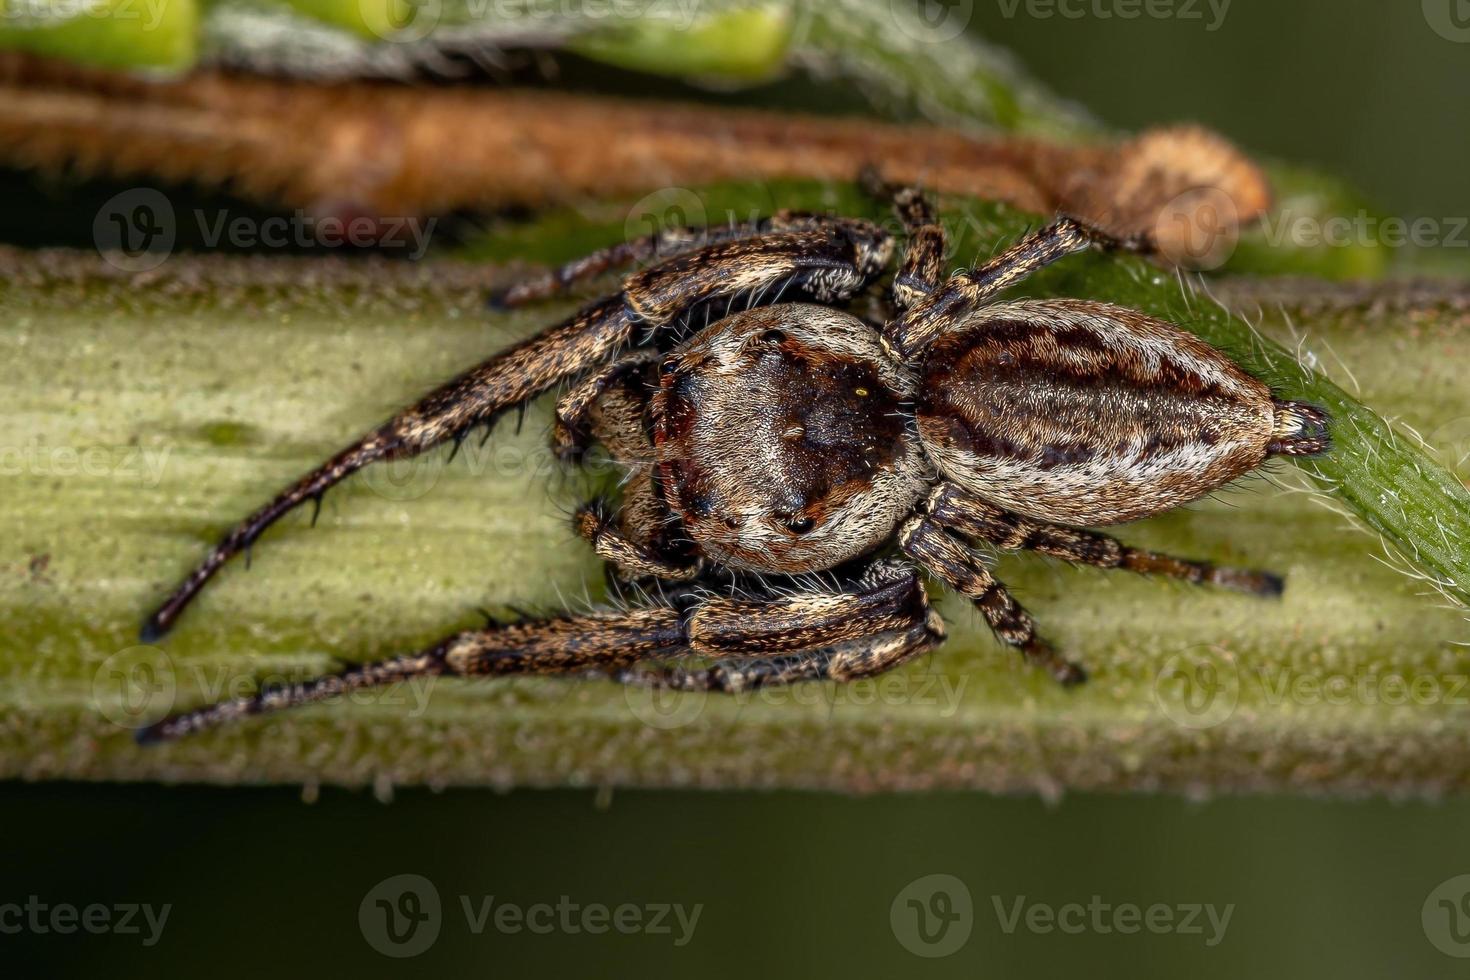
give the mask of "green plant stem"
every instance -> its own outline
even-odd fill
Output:
[[[1034,289],[1087,294],[1169,314],[1223,346],[1290,394],[1319,398],[1339,417],[1338,449],[1318,466],[1343,495],[1309,493],[1289,465],[1195,506],[1118,531],[1128,543],[1287,573],[1286,597],[1271,603],[1007,554],[997,566],[1054,641],[1090,665],[1091,683],[1062,691],[995,644],[962,601],[941,599],[952,637],[935,657],[859,688],[812,685],[754,698],[678,698],[663,704],[599,681],[452,681],[387,688],[360,703],[320,706],[150,750],[133,746],[127,727],[164,705],[189,706],[277,678],[412,650],[477,621],[476,606],[557,610],[600,598],[601,569],[565,527],[565,514],[599,482],[558,468],[544,449],[545,406],[449,463],[446,449],[405,468],[372,468],[329,496],[314,530],[307,511],[286,520],[258,544],[252,568],[232,564],[160,649],[136,646],[139,617],[225,528],[288,480],[438,381],[567,311],[566,303],[490,317],[480,303],[495,270],[484,264],[173,258],[135,277],[86,254],[0,254],[0,379],[6,448],[0,468],[0,608],[7,626],[0,648],[0,774],[22,777],[379,784],[792,786],[863,790],[946,786],[1055,793],[1069,788],[1429,794],[1470,785],[1464,615],[1382,560],[1377,540],[1347,527],[1324,500],[1355,506],[1405,540],[1421,563],[1465,561],[1462,530],[1449,525],[1465,489],[1431,485],[1432,464],[1341,393],[1163,272],[1112,256],[1074,257],[1038,279]],[[1454,461],[1470,444],[1464,371],[1470,360],[1466,306],[1430,298],[1405,309],[1369,299],[1296,308],[1295,328],[1354,367],[1367,402],[1410,421]],[[561,214],[498,239],[526,259],[555,259],[622,229],[619,213],[594,209],[577,219]],[[950,201],[960,260],[1022,230],[1024,216]],[[868,207],[845,189],[789,186],[776,195],[788,206]],[[710,190],[709,214],[750,196],[747,188]],[[1259,331],[1295,345],[1282,316],[1270,315]],[[1371,499],[1373,486],[1416,502],[1414,510]]]

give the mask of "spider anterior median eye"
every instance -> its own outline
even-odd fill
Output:
[[[787,339],[787,335],[783,331],[776,329],[764,331],[759,338],[762,342],[770,344],[781,344]]]
[[[814,528],[815,522],[812,518],[803,516],[804,517],[797,517],[787,520],[786,525],[791,532],[799,535],[808,533]]]

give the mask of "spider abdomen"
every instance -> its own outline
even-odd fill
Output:
[[[919,429],[927,450],[950,479],[1019,514],[1075,525],[1104,525],[1137,519],[1192,501],[1262,464],[1279,432],[1278,407],[1268,387],[1201,340],[1169,324],[1128,309],[1082,300],[1019,301],[980,309],[964,325],[938,339],[925,355],[917,412]]]

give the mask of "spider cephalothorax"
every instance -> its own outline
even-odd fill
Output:
[[[596,501],[579,510],[574,527],[645,604],[579,615],[517,621],[454,634],[431,649],[173,716],[139,732],[144,741],[177,736],[238,716],[326,699],[343,691],[425,674],[592,673],[626,683],[725,691],[819,679],[847,680],[882,672],[938,644],[945,634],[925,595],[923,573],[971,599],[999,638],[1066,684],[1082,680],[1083,671],[1040,640],[1030,617],[990,572],[979,545],[1034,550],[1080,563],[1167,575],[1259,595],[1280,593],[1280,578],[1132,549],[1087,527],[1133,520],[1194,500],[1279,454],[1312,454],[1326,449],[1326,417],[1316,408],[1282,400],[1215,349],[1170,324],[1124,308],[1087,300],[994,301],[999,293],[1041,266],[1089,246],[1138,248],[1064,217],[976,268],[940,278],[946,239],[921,194],[886,187],[906,228],[907,246],[892,284],[892,316],[876,325],[836,308],[875,280],[892,254],[892,238],[868,221],[783,212],[763,223],[695,235],[687,230],[610,249],[511,294],[517,302],[556,292],[578,278],[676,243],[680,252],[625,279],[623,290],[447,383],[332,458],[234,529],[148,621],[144,637],[161,635],[221,565],[285,513],[373,461],[419,454],[563,382],[553,441],[566,459],[599,442],[628,472],[617,501]]]
[[[701,331],[665,358],[651,408],[659,480],[665,496],[690,536],[709,558],[738,568],[785,574],[825,569],[864,554],[891,537],[895,526],[922,496],[928,466],[909,416],[917,385],[913,374],[886,352],[873,328],[847,313],[820,306],[786,304],[738,313]]]

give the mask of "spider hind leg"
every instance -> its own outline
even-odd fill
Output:
[[[669,686],[696,686],[701,676],[707,689],[736,690],[743,686],[828,678],[849,679],[882,671],[939,643],[944,629],[929,607],[922,583],[913,567],[882,561],[871,566],[842,589],[797,591],[747,599],[713,598],[691,589],[677,600],[639,608],[515,621],[456,633],[420,653],[357,666],[300,683],[268,686],[255,694],[172,715],[135,733],[141,745],[166,741],[246,717],[329,700],[347,692],[424,676],[600,675],[627,683],[658,683],[661,675]],[[675,670],[652,675],[634,670],[641,662],[670,660],[691,655],[727,664],[713,673]]]
[[[1186,559],[1135,548],[1102,533],[1033,519],[997,507],[954,484],[942,482],[930,495],[925,510],[937,522],[971,540],[987,542],[1003,550],[1032,550],[1068,561],[1108,569],[1116,568],[1214,586],[1266,598],[1280,596],[1285,588],[1282,576],[1267,571],[1218,566],[1208,562]]]
[[[899,532],[900,546],[905,553],[955,591],[969,598],[986,620],[992,631],[1000,641],[1018,650],[1027,662],[1044,670],[1063,686],[1072,686],[1086,681],[1087,675],[1082,666],[1065,658],[1039,637],[1032,617],[964,544],[928,516],[917,516],[906,522]]]

